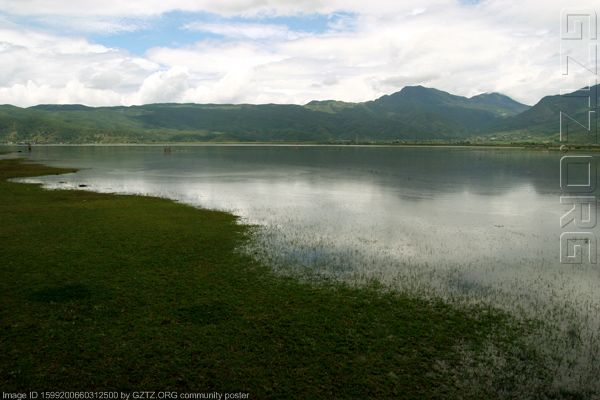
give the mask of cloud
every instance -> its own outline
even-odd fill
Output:
[[[187,0],[173,0],[169,1],[157,0],[105,0],[101,2],[94,0],[81,0],[74,2],[67,0],[4,0],[2,4],[3,11],[16,15],[22,15],[99,16],[138,16],[159,15],[170,11],[211,12],[225,15],[238,14],[244,14],[248,15],[257,13],[284,14],[299,12],[306,9],[307,2],[316,5],[322,5],[322,1],[300,1],[238,0],[222,1],[200,0],[193,1]]]
[[[373,83],[374,87],[378,88],[384,91],[388,91],[397,89],[409,85],[420,85],[427,86],[431,82],[439,78],[439,74],[416,74],[414,75],[405,75],[389,76],[385,78],[376,80]]]
[[[300,32],[294,32],[284,25],[251,23],[210,23],[194,22],[184,25],[184,29],[195,31],[200,31],[222,36],[229,38],[257,40],[264,39],[291,40],[307,35]]]
[[[204,103],[244,103],[248,102],[248,93],[256,93],[254,99],[258,99],[260,95],[260,90],[255,81],[251,70],[238,70],[228,72],[218,79],[208,82],[202,83],[193,88],[187,90],[183,96],[185,102]]]
[[[48,84],[40,84],[33,81],[28,81],[23,84],[15,84],[9,87],[0,87],[0,103],[6,103],[26,105],[41,104],[89,104],[93,105],[114,104],[119,104],[121,99],[121,95],[115,91],[90,88],[78,80],[74,79],[61,86],[52,86]],[[5,101],[10,98],[12,101]]]
[[[0,102],[26,106],[44,103],[80,103],[95,105],[121,104],[126,100],[128,92],[138,90],[146,77],[161,67],[145,58],[134,57],[123,51],[106,47],[92,43],[82,38],[60,36],[9,24],[5,24],[0,30]]]
[[[336,99],[350,101],[365,101],[398,90],[407,85],[421,84],[467,96],[485,92],[502,92],[524,102],[535,103],[542,95],[557,93],[565,87],[565,78],[560,74],[559,19],[562,4],[558,1],[527,0],[520,2],[505,0],[488,0],[479,2],[446,0],[404,1],[374,0],[367,2],[355,0],[261,0],[199,1],[181,0],[79,1],[3,0],[0,9],[5,16],[0,25],[0,103],[30,105],[42,102],[79,102],[91,105],[127,104],[186,101],[195,102],[305,103],[314,99]],[[237,18],[215,18],[220,22],[190,21],[195,15],[182,18],[183,33],[198,38],[194,44],[152,46],[143,56],[135,56],[122,49],[100,45],[87,38],[86,21],[90,21],[88,32],[151,30],[154,17],[175,10],[208,12]],[[331,16],[325,31],[305,33],[301,22],[316,12]],[[46,20],[55,33],[29,27],[15,14]],[[573,70],[570,85],[575,88],[584,84],[585,71]],[[272,19],[273,15],[296,15],[295,29],[283,23],[286,19]],[[62,30],[57,28],[71,17],[73,22]],[[591,1],[583,0],[581,7],[594,6]]]
[[[15,15],[86,16],[139,16],[160,15],[171,11],[208,12],[223,15],[241,15],[245,16],[268,15],[292,15],[302,13],[331,13],[336,11],[353,10],[367,11],[378,8],[382,11],[398,8],[400,2],[390,1],[379,1],[376,7],[361,0],[231,0],[225,1],[203,0],[130,0],[126,1],[118,0],[105,0],[101,2],[96,0],[80,0],[76,2],[69,0],[3,0],[2,7],[4,12]],[[415,0],[407,3],[418,4]]]
[[[43,15],[48,16],[125,17],[156,16],[174,11],[185,12],[204,12],[217,14],[225,16],[242,16],[246,17],[263,16],[286,16],[304,14],[330,14],[338,12],[347,12],[365,15],[373,15],[384,16],[394,14],[403,14],[407,15],[422,12],[423,9],[434,8],[456,7],[462,4],[457,0],[404,0],[400,1],[392,0],[375,0],[371,1],[357,0],[225,0],[221,1],[207,0],[124,0],[80,0],[76,2],[69,0],[3,0],[1,7],[3,12],[14,15],[33,16]],[[538,0],[528,0],[540,6],[548,5],[548,1]],[[484,3],[493,2],[499,2],[499,0],[488,0]]]
[[[181,102],[185,92],[189,86],[189,73],[185,67],[176,66],[165,71],[159,71],[152,74],[144,80],[139,90],[133,97],[132,103],[141,104],[172,102]]]
[[[128,32],[132,32],[148,28],[148,23],[141,19],[86,17],[45,16],[43,17],[35,18],[35,22],[43,26],[56,30],[80,33],[92,33],[110,35],[115,35]]]

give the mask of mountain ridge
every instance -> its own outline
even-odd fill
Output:
[[[160,103],[131,106],[92,107],[79,104],[44,104],[23,108],[7,105],[0,106],[0,142],[77,143],[125,143],[199,141],[242,141],[345,142],[350,141],[373,142],[441,140],[452,141],[501,136],[513,140],[532,134],[541,139],[551,140],[557,131],[554,96],[546,96],[533,106],[522,104],[501,93],[483,93],[470,97],[459,96],[441,90],[420,86],[406,86],[401,90],[370,101],[355,103],[332,100],[314,100],[303,105],[283,104],[222,104]],[[581,108],[572,104],[570,108],[576,114],[581,113]]]

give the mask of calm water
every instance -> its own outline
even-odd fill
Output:
[[[88,185],[88,190],[161,196],[197,206],[230,211],[242,217],[244,221],[259,226],[256,242],[247,250],[268,261],[281,272],[321,277],[325,276],[359,284],[375,279],[391,287],[458,302],[476,302],[495,305],[519,316],[535,316],[546,321],[552,333],[535,339],[546,343],[550,352],[561,346],[562,359],[557,365],[564,379],[572,383],[586,374],[598,375],[598,338],[600,307],[600,274],[596,267],[562,265],[558,262],[561,206],[559,202],[559,152],[488,149],[360,147],[204,146],[174,147],[172,154],[164,155],[162,147],[128,146],[124,147],[35,147],[31,159],[52,165],[81,168],[77,174],[27,179],[28,182],[42,182],[47,188],[75,188],[80,184]]]

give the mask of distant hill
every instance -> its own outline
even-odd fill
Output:
[[[479,107],[493,111],[502,116],[514,116],[527,110],[531,107],[520,103],[505,95],[498,93],[485,93],[469,98],[470,102]]]
[[[423,137],[429,135],[439,138],[463,138],[492,131],[508,116],[516,115],[515,108],[525,109],[529,107],[519,103],[505,96],[508,102],[503,105],[496,105],[489,101],[488,96],[469,98],[454,95],[435,89],[427,88],[420,86],[411,86],[391,95],[384,96],[377,100],[364,104],[371,112],[382,117],[407,124],[407,131],[417,134],[416,138]]]
[[[526,120],[523,116],[534,111],[539,104],[532,108],[499,93],[488,93],[468,98],[421,86],[412,86],[373,101],[361,103],[351,103],[331,100],[325,101],[313,101],[303,106],[268,104],[263,105],[175,104],[155,104],[127,107],[89,107],[81,105],[42,105],[26,108],[5,105],[0,107],[0,142],[77,143],[118,143],[213,141],[274,141],[313,142],[459,140],[490,135],[496,132],[523,131]],[[540,120],[535,129],[551,131],[547,114],[534,112]]]
[[[522,138],[527,136],[531,138],[558,140],[560,129],[560,116],[561,112],[573,118],[563,117],[563,129],[573,136],[582,138],[590,135],[580,124],[586,127],[591,123],[591,130],[595,131],[597,127],[598,109],[600,90],[599,84],[588,89],[584,89],[560,95],[545,96],[536,105],[504,121],[496,127],[496,131],[500,132],[507,138]],[[595,110],[590,115],[589,110]]]

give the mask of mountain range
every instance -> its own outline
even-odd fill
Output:
[[[568,95],[546,96],[534,106],[526,106],[500,93],[487,93],[468,98],[421,86],[408,86],[400,91],[369,102],[353,103],[337,101],[312,101],[305,105],[252,104],[152,104],[140,106],[92,107],[81,105],[41,105],[25,108],[0,104],[0,143],[32,142],[39,143],[144,143],[161,142],[232,141],[255,142],[260,141],[337,143],[352,142],[485,141],[520,142],[552,142],[558,139],[560,111],[566,112],[578,121],[588,121],[589,100],[582,96],[590,93],[579,91]],[[598,108],[598,85],[591,88],[592,107]],[[567,118],[565,122],[573,131],[580,126]]]

